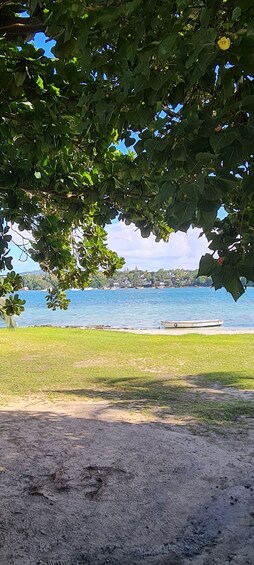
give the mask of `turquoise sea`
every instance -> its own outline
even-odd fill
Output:
[[[236,304],[231,297],[224,289],[216,292],[211,288],[194,288],[131,289],[71,291],[67,293],[71,301],[68,311],[52,311],[47,309],[45,301],[45,291],[23,291],[19,293],[22,298],[26,300],[26,310],[17,321],[19,326],[47,325],[62,326],[70,325],[79,326],[102,325],[123,328],[159,328],[162,320],[211,319],[224,319],[224,327],[239,328],[254,328],[254,288],[249,288]],[[0,325],[4,325],[0,320]]]

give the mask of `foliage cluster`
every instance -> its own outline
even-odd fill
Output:
[[[59,281],[59,290],[49,298],[49,305],[67,307],[63,291],[69,287],[83,287],[100,268],[110,275],[124,263],[107,246],[104,226],[117,217],[129,223],[134,222],[145,238],[153,231],[158,239],[167,237],[171,229],[186,231],[191,225],[201,228],[209,240],[211,253],[201,259],[199,274],[212,277],[214,288],[224,287],[237,299],[244,290],[240,277],[254,281],[254,177],[253,172],[254,150],[254,8],[252,0],[199,0],[192,2],[185,0],[102,0],[62,0],[38,2],[34,0],[5,1],[0,0],[0,69],[3,85],[0,92],[0,269],[12,270],[12,262],[8,250],[11,238],[10,225],[17,224],[20,230],[29,230],[33,238],[27,249],[44,271],[54,273]],[[52,59],[30,41],[41,31],[55,41]],[[18,313],[23,306],[13,294],[11,311]],[[121,154],[117,146],[119,140],[132,150],[126,155]],[[220,220],[218,212],[223,206],[226,217]],[[18,278],[13,277],[13,293],[18,285]],[[3,297],[6,288],[2,285],[0,291]]]

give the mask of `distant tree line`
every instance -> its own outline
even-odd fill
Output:
[[[99,272],[90,279],[89,287],[101,289],[106,288],[114,288],[167,287],[205,286],[211,286],[211,281],[210,277],[197,277],[197,270],[188,270],[182,269],[170,270],[160,269],[156,271],[141,270],[137,268],[132,270],[117,271],[112,277],[107,278],[104,273]],[[28,273],[22,275],[23,289],[30,290],[47,290],[53,287],[57,284],[57,280],[53,277],[42,273]]]
[[[23,289],[30,290],[48,290],[48,289],[53,287],[56,283],[56,279],[54,277],[46,275],[45,273],[41,272],[37,273],[32,273],[22,274],[22,277]]]

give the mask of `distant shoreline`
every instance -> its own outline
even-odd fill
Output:
[[[204,288],[213,289],[212,285],[183,285],[181,286],[146,286],[130,287],[126,286],[120,287],[106,287],[102,288],[92,287],[87,287],[83,289],[77,289],[73,288],[67,289],[66,293],[67,292],[80,292],[96,290],[97,291],[105,291],[128,290],[147,290],[151,289],[156,290],[181,289],[185,289],[189,288],[194,289],[199,289]],[[18,292],[47,292],[47,289],[29,289],[23,288]],[[247,287],[250,288],[252,287]]]

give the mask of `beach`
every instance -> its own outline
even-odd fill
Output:
[[[180,328],[164,329],[160,328],[156,329],[146,328],[142,329],[128,328],[108,328],[108,327],[104,329],[115,331],[127,332],[139,334],[158,335],[176,335],[176,336],[192,334],[209,335],[233,335],[254,334],[254,328],[225,328],[221,327],[205,328],[196,328],[188,329]],[[83,326],[82,329],[88,329],[87,327]]]

